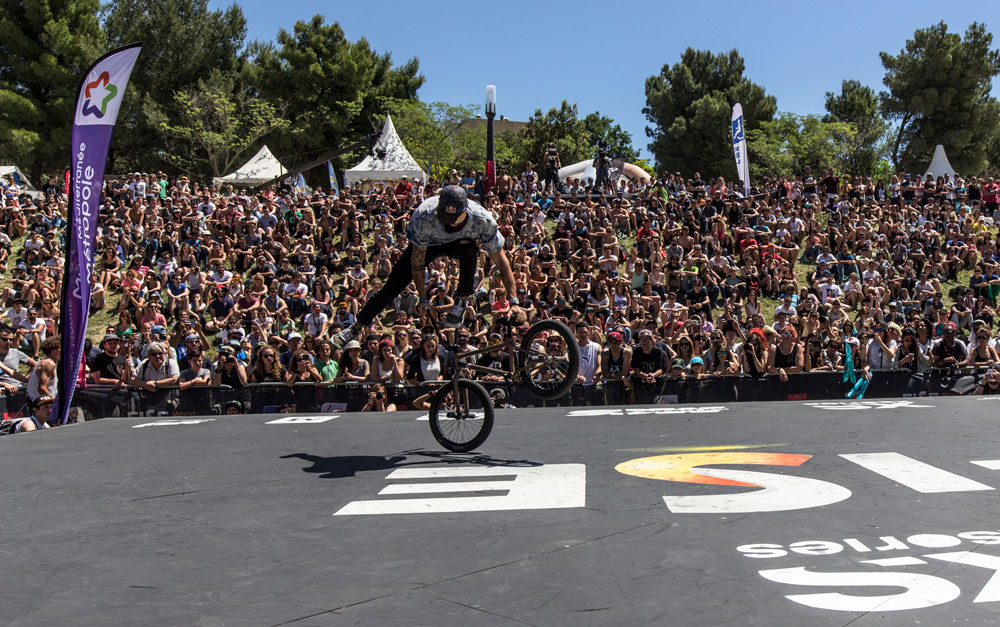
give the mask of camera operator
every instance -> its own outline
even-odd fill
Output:
[[[226,385],[233,388],[241,388],[245,386],[247,382],[247,376],[245,368],[237,359],[233,347],[224,344],[219,350],[219,357],[215,369],[213,380],[213,385]]]
[[[361,410],[363,412],[394,412],[398,409],[395,404],[387,401],[386,389],[384,385],[380,383],[375,383],[370,389],[368,397],[368,401]]]
[[[596,170],[596,180],[593,188],[603,190],[611,190],[611,185],[610,174],[611,160],[607,152],[606,144],[601,143],[599,146],[599,153],[596,159],[594,160],[593,165]]]
[[[558,189],[559,181],[558,172],[561,167],[561,163],[558,151],[554,142],[549,142],[547,150],[543,157],[544,169],[544,183],[543,189],[548,192]]]

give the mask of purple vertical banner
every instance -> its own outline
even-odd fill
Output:
[[[128,81],[140,51],[142,44],[136,43],[109,52],[96,61],[83,77],[76,102],[72,135],[66,264],[64,269],[61,319],[62,353],[58,369],[58,390],[52,420],[65,425],[82,361],[91,297],[91,277],[94,267],[94,253],[104,176],[111,138]]]

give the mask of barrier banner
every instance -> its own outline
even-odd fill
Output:
[[[111,138],[128,81],[141,48],[141,44],[134,44],[112,51],[98,59],[84,75],[79,89],[72,132],[68,220],[68,229],[60,327],[62,339],[62,353],[59,365],[57,399],[53,408],[55,421],[65,424],[83,357],[83,350],[90,305],[94,252],[105,170]]]
[[[789,401],[843,400],[849,389],[838,371],[789,375],[786,382],[774,375],[762,377],[710,377],[702,379],[666,379],[649,384],[636,382],[627,387],[621,382],[606,382],[596,385],[575,385],[563,398],[551,401],[536,397],[525,387],[506,382],[479,381],[494,400],[495,407],[613,406],[632,405]],[[82,407],[89,419],[117,416],[164,415],[211,415],[225,412],[227,403],[238,400],[241,414],[358,412],[366,405],[372,383],[284,385],[275,384],[253,384],[237,389],[226,387],[192,387],[181,393],[177,390],[160,390],[153,392],[135,389],[92,385],[76,391],[73,404]],[[897,398],[933,395],[955,395],[972,393],[982,378],[982,372],[950,373],[946,371],[928,371],[918,375],[905,370],[874,371],[865,398]],[[401,411],[413,410],[415,400],[436,390],[439,383],[417,385],[386,385],[387,400]],[[24,411],[25,399],[23,393],[6,398],[8,414]]]

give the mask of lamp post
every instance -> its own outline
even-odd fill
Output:
[[[485,189],[487,193],[496,187],[496,172],[494,138],[494,119],[496,115],[496,89],[495,85],[487,85],[486,90],[486,98],[485,111],[487,118],[487,137],[486,172]]]

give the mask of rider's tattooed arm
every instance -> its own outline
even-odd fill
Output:
[[[421,247],[413,246],[411,261],[413,281],[417,291],[418,295],[421,299],[426,298],[425,272],[426,268],[426,257],[427,247]]]

